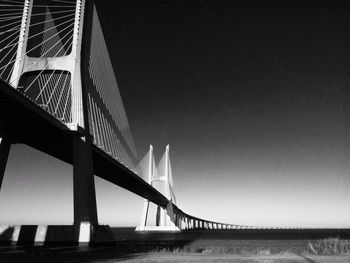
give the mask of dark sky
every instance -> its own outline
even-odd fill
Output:
[[[238,139],[272,142],[319,139],[315,133],[321,120],[329,114],[338,116],[327,121],[327,127],[332,127],[341,120],[341,105],[344,101],[345,63],[345,25],[346,11],[344,2],[331,1],[322,4],[318,1],[197,1],[148,1],[141,3],[130,1],[117,1],[103,5],[96,1],[102,24],[133,133],[140,153],[145,150],[146,145],[153,141],[156,147],[175,142],[174,148],[191,147],[196,153],[199,148],[213,147],[222,148],[224,143],[228,145],[236,144]]]
[[[149,144],[154,144],[157,161],[169,143],[177,202],[184,211],[199,217],[230,223],[270,226],[334,226],[349,227],[350,215],[348,204],[350,200],[348,108],[349,66],[349,10],[346,1],[168,1],[95,1],[128,118],[140,158],[146,153]],[[143,200],[123,191],[114,194],[116,187],[96,178],[99,215],[101,223],[136,225],[141,214]],[[51,172],[52,186],[61,194],[67,213],[72,213],[71,194],[67,189],[71,181],[70,168],[58,162],[55,167],[65,171],[67,181],[58,180],[57,172]],[[13,179],[22,172],[15,172],[16,158],[10,156],[8,172],[16,176],[5,176],[0,205],[1,210],[12,200],[11,189],[21,189]],[[19,147],[14,150],[23,160],[33,158],[44,159],[41,155],[21,153]],[[27,176],[38,189],[40,179],[34,172]],[[40,212],[40,197],[36,196],[36,209]],[[49,203],[64,207],[54,198]],[[28,196],[35,194],[33,188]]]
[[[270,200],[277,200],[282,204],[295,202],[295,213],[300,212],[298,205],[310,197],[316,201],[309,206],[322,207],[316,200],[327,190],[341,199],[349,199],[341,185],[348,181],[347,158],[348,81],[346,63],[349,45],[344,45],[349,32],[347,22],[349,14],[345,1],[144,1],[140,3],[133,1],[116,1],[105,5],[96,1],[99,14],[114,65],[118,81],[139,154],[143,156],[150,142],[154,145],[159,158],[166,144],[170,143],[176,189],[183,206],[191,211],[206,202],[205,198],[229,203],[236,198],[253,202],[262,195],[274,213],[281,208]],[[214,207],[197,209],[201,216],[206,216],[209,209],[215,215]],[[336,222],[341,225],[350,215],[344,211],[342,217]],[[210,190],[222,191],[222,196],[213,194],[208,197]],[[245,188],[246,193],[235,193],[237,187]],[[300,198],[293,201],[293,190]],[[332,188],[328,188],[331,182],[337,182]],[[328,208],[323,206],[321,214],[326,212]],[[221,220],[225,220],[225,216],[218,213]]]

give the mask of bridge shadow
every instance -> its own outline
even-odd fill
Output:
[[[39,239],[39,243],[43,244],[47,242],[55,242],[61,240],[74,242],[75,238],[74,233],[72,226],[44,226],[42,233],[38,233],[40,229],[38,225],[23,225],[9,226],[3,225],[5,226],[0,226],[0,243],[3,244],[31,245],[35,244],[36,238]]]
[[[0,262],[85,262],[89,263],[110,260],[124,260],[137,258],[151,252],[172,252],[181,251],[190,240],[181,240],[180,236],[174,237],[172,233],[152,233],[137,235],[134,228],[124,228],[114,229],[114,235],[118,239],[113,241],[99,238],[98,242],[88,243],[67,242],[59,240],[70,238],[73,233],[71,226],[61,226],[47,227],[44,242],[34,242],[38,237],[38,225],[27,226],[4,226],[0,227]],[[60,232],[58,236],[56,232]]]
[[[29,245],[34,243],[35,235],[37,230],[37,226],[35,225],[29,225],[27,226],[1,226],[0,229],[0,244],[3,245],[15,244],[20,245],[25,245],[23,244]]]
[[[23,262],[37,263],[44,262],[51,262],[55,263],[64,262],[80,262],[89,263],[111,261],[122,261],[130,259],[135,259],[142,257],[143,253],[126,252],[120,251],[116,245],[102,246],[103,245],[93,246],[68,246],[65,244],[61,244],[60,246],[56,245],[30,246],[15,246],[11,248],[7,247],[7,249],[1,246],[0,247],[0,262],[4,263]]]
[[[13,235],[14,229],[14,227],[2,227],[4,228],[0,229],[0,244],[7,244],[11,243],[11,239]]]

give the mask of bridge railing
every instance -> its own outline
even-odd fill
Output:
[[[208,220],[196,217],[195,217],[184,212],[176,206],[174,206],[174,213],[175,217],[174,222],[177,227],[182,230],[189,230],[202,229],[211,230],[234,229],[252,229],[250,230],[259,229],[272,229],[268,227],[254,226],[234,224],[231,224]]]

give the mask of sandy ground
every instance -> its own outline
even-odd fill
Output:
[[[322,263],[350,263],[350,255],[342,256],[315,256],[293,255],[253,255],[245,256],[222,254],[223,255],[184,253],[185,254],[161,253],[157,253],[153,254],[139,254],[134,258],[126,259],[122,259],[117,261],[111,260],[102,262],[109,263],[115,262],[138,263],[159,263],[192,262],[198,263],[201,262],[218,262],[253,263]]]

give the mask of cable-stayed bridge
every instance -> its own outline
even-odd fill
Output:
[[[187,229],[254,229],[258,227],[225,224],[201,219],[185,213],[176,205],[168,147],[157,167],[154,160],[152,147],[143,160],[139,162],[132,136],[103,34],[96,9],[92,0],[0,0],[0,187],[4,175],[11,144],[23,143],[73,165],[74,226],[72,232],[76,241],[91,241],[99,228],[96,203],[94,180],[95,175],[145,198],[144,209],[138,231],[179,231]],[[7,233],[11,241],[17,241],[21,233],[21,226],[3,226],[0,230]],[[39,226],[34,234],[36,241],[44,241],[47,235],[47,226]],[[149,211],[150,202],[157,206],[155,226],[147,225],[151,215]]]

